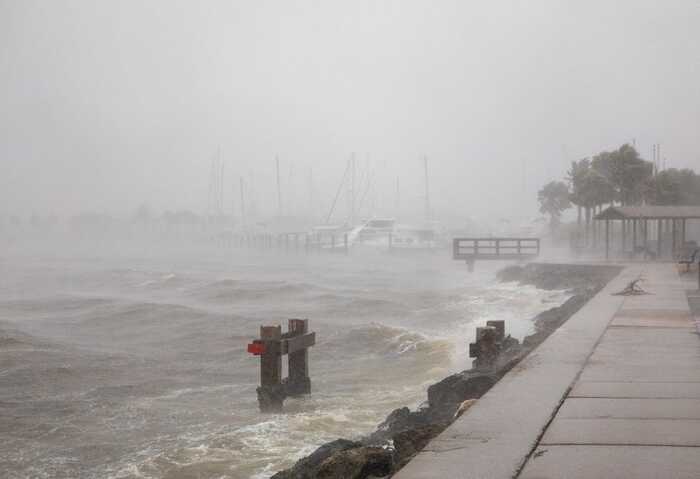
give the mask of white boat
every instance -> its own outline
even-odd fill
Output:
[[[390,241],[390,237],[394,234],[395,226],[395,220],[392,218],[374,218],[367,221],[361,226],[359,227],[358,236],[358,241],[363,244],[378,245],[388,245]]]
[[[443,246],[441,239],[442,237],[434,227],[426,226],[420,226],[398,225],[392,234],[390,247],[391,249],[414,250],[432,250]]]

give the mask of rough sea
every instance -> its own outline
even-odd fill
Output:
[[[495,281],[495,273],[505,263],[480,262],[471,274],[463,263],[451,261],[448,251],[433,254],[393,255],[371,250],[349,255],[288,255],[242,250],[172,247],[101,251],[74,247],[69,254],[45,248],[39,253],[11,252],[0,256],[0,477],[9,478],[267,478],[330,439],[355,437],[371,431],[392,409],[406,405],[414,408],[426,399],[427,386],[451,373],[470,367],[466,344],[473,340],[474,328],[489,319],[505,319],[507,332],[519,338],[531,332],[535,314],[564,302],[566,294]],[[255,391],[259,377],[259,359],[246,353],[246,344],[258,335],[260,325],[286,324],[288,318],[308,318],[318,342],[310,351],[311,396],[286,400],[284,414],[259,414]]]

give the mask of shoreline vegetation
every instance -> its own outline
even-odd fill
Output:
[[[544,311],[533,318],[534,332],[520,342],[509,336],[505,339],[499,355],[491,364],[475,365],[470,369],[453,374],[428,387],[427,400],[415,412],[406,407],[394,409],[372,433],[354,440],[339,439],[326,443],[288,469],[276,473],[271,479],[353,479],[388,478],[395,474],[435,437],[443,431],[514,366],[574,314],[620,272],[617,266],[531,263],[524,266],[508,266],[497,273],[499,281],[531,285],[546,290],[567,290],[572,296],[561,305]]]

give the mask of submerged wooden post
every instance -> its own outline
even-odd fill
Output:
[[[486,327],[476,327],[476,341],[469,344],[469,357],[474,358],[473,366],[478,369],[491,366],[497,358],[500,352],[502,339],[501,336],[501,328],[504,332],[504,327],[488,325]]]
[[[308,348],[304,347],[295,351],[290,351],[288,357],[288,366],[289,376],[286,383],[288,396],[296,396],[311,393],[311,383],[308,371]],[[288,335],[290,338],[303,336],[308,333],[308,319],[288,319],[289,329]]]
[[[497,335],[497,341],[502,341],[505,337],[505,320],[488,320],[486,324],[488,326],[494,327],[496,331]]]
[[[311,393],[311,383],[308,372],[308,347],[315,345],[315,332],[308,333],[308,319],[289,319],[289,332],[281,334],[281,326],[261,326],[260,331],[260,338],[247,345],[248,352],[261,358],[260,365],[260,385],[257,389],[257,395],[259,406],[261,412],[278,412],[282,410],[283,402],[287,396],[297,396]],[[288,355],[288,365],[289,377],[282,380],[282,358],[284,354]]]
[[[272,412],[281,411],[285,394],[282,382],[281,341],[281,326],[262,326],[260,329],[260,339],[259,344],[263,345],[259,350],[261,359],[260,380],[260,385],[257,389],[258,401],[261,412]]]
[[[349,250],[348,238],[348,234],[346,232],[344,235],[344,251],[346,255],[348,254]]]

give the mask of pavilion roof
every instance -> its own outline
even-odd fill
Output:
[[[612,220],[635,219],[700,219],[700,206],[666,206],[643,205],[639,206],[615,206],[609,207],[594,217],[597,220]]]

